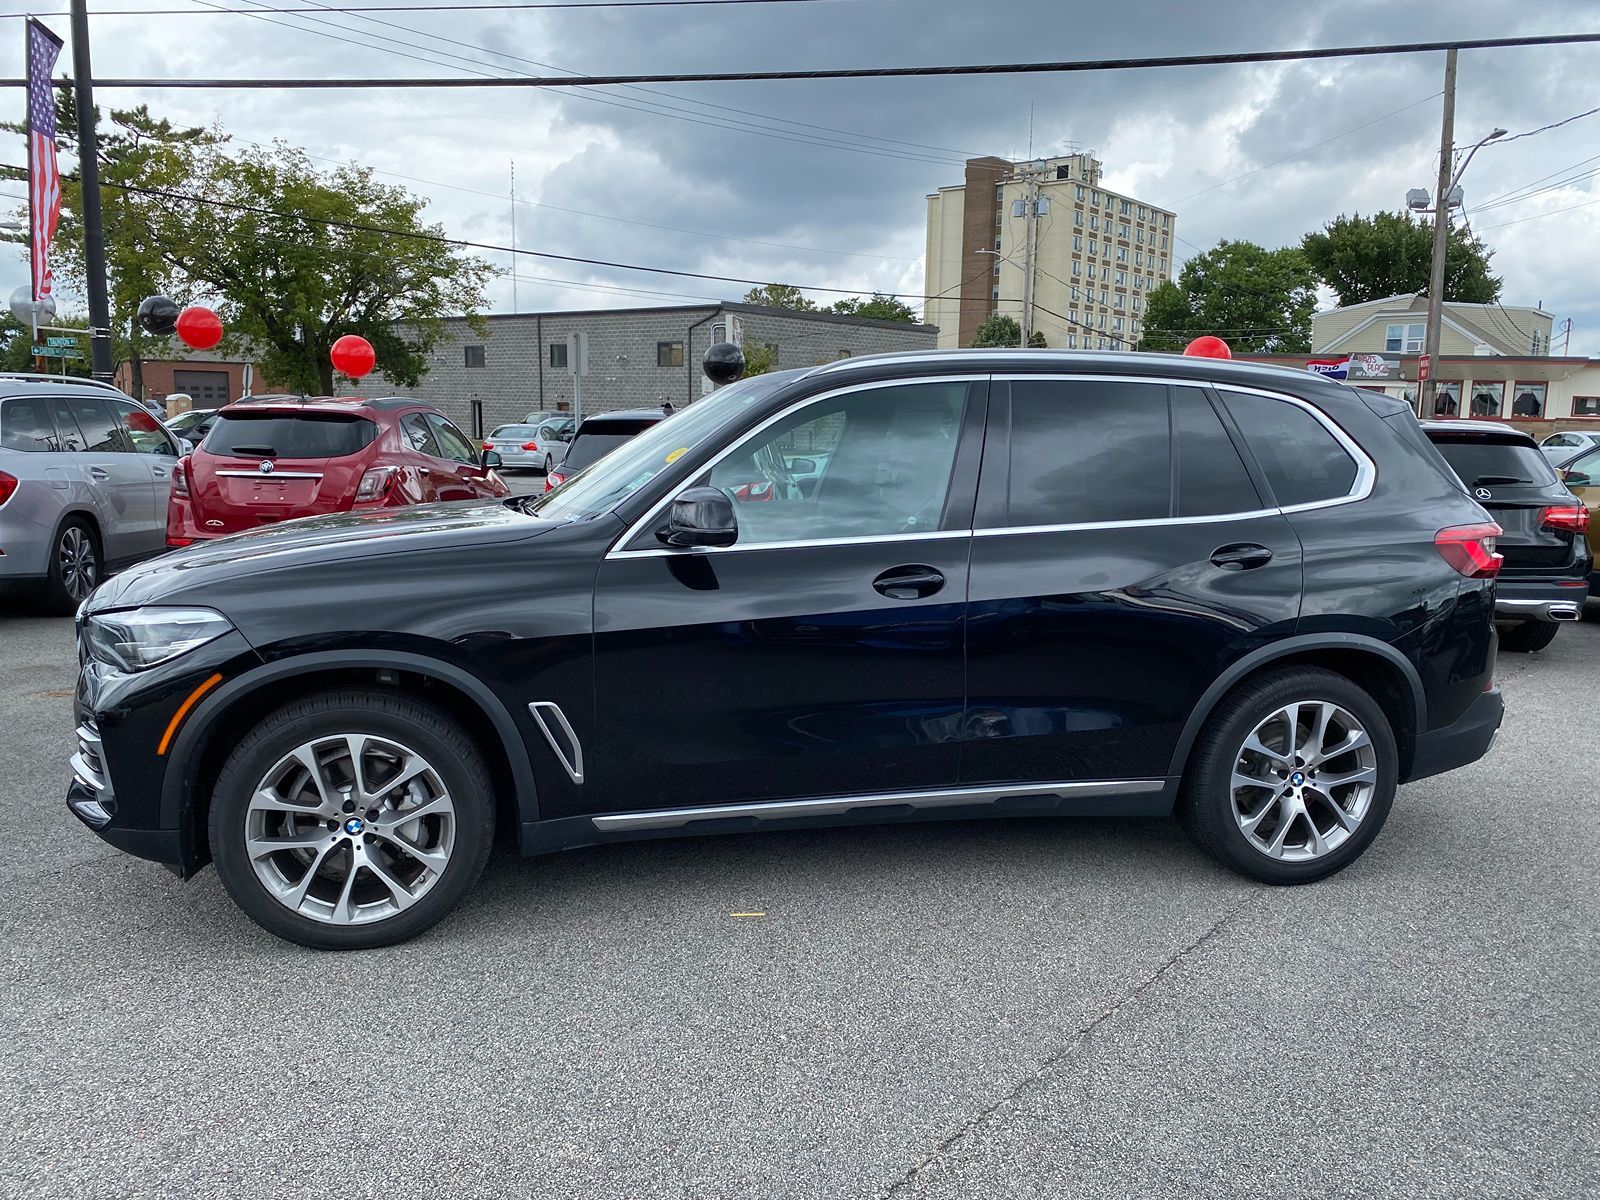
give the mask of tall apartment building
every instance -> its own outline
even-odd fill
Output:
[[[1174,213],[1100,186],[1101,163],[1090,155],[1080,153],[1021,164],[990,156],[966,160],[964,184],[943,188],[927,197],[926,294],[925,321],[938,326],[940,348],[970,346],[979,326],[996,311],[1021,320],[1027,268],[1026,222],[1035,223],[1032,260],[1033,326],[1053,348],[1130,349],[1138,343],[1147,292],[1171,275]],[[1029,215],[1027,199],[1037,188],[1037,213]]]

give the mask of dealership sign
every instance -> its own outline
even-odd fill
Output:
[[[1346,380],[1350,364],[1350,360],[1347,356],[1335,359],[1310,359],[1307,363],[1307,371],[1337,380]]]

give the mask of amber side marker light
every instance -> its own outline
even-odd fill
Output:
[[[173,715],[157,748],[157,756],[165,755],[179,726],[192,707],[210,690],[222,681],[223,677],[219,672],[207,678],[191,692]]]

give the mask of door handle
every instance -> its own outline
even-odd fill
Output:
[[[165,468],[160,466],[152,466],[152,474],[157,478],[167,478],[167,472]]]
[[[1213,564],[1222,569],[1235,571],[1256,568],[1267,564],[1273,557],[1272,551],[1264,546],[1248,543],[1240,543],[1223,546],[1214,551],[1210,559]]]
[[[98,481],[105,481],[109,479],[109,473],[102,468],[95,466],[89,468],[89,475],[94,479]]]
[[[937,569],[924,565],[905,565],[887,569],[875,578],[872,585],[879,593],[894,599],[909,599],[922,598],[935,594],[944,586],[945,576]]]

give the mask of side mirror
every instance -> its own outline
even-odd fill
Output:
[[[179,457],[191,455],[195,448],[194,444],[188,437],[178,437]]]
[[[818,469],[815,460],[808,458],[793,458],[788,460],[787,465],[790,472],[796,474],[812,474]]]
[[[482,465],[487,469],[495,469],[502,466],[502,458],[496,451],[490,450],[485,450],[482,455]]]
[[[728,546],[735,542],[738,535],[737,521],[732,500],[719,489],[708,487],[694,487],[683,492],[673,501],[668,524],[657,532],[658,539],[670,546],[683,547]]]
[[[1594,482],[1591,476],[1584,472],[1568,470],[1562,473],[1567,486],[1573,488],[1594,486]]]

